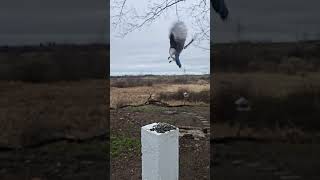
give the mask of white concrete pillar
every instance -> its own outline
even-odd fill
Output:
[[[168,124],[156,123],[152,123],[141,128],[141,139],[142,149],[141,147],[142,155],[142,180],[178,180],[179,176],[179,129],[175,127]],[[159,127],[163,132],[157,131]],[[155,131],[154,127],[157,127]]]

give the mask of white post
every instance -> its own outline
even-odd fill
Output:
[[[179,176],[179,129],[173,126],[168,124],[158,123],[154,123],[141,127],[141,139],[142,149],[141,147],[142,155],[142,180],[178,180]]]

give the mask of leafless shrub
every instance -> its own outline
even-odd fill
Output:
[[[111,84],[112,87],[123,88],[133,87],[148,86],[150,87],[153,86],[153,82],[150,80],[146,80],[139,78],[129,78],[125,79],[126,78],[122,79],[114,80]]]
[[[210,91],[208,90],[202,90],[198,92],[195,92],[185,88],[180,88],[175,92],[171,93],[165,92],[163,92],[159,94],[159,98],[160,100],[169,101],[175,100],[182,101],[186,101],[195,103],[199,102],[210,103]],[[184,94],[186,92],[188,93],[188,97],[185,97]]]

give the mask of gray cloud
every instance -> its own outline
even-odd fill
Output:
[[[53,40],[81,42],[106,42],[109,36],[109,17],[108,19],[109,8],[108,1],[98,0],[30,0],[26,1],[16,0],[2,0],[0,8],[0,22],[1,26],[0,31],[0,44],[36,43],[39,41]]]

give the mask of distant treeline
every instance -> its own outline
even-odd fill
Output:
[[[105,48],[109,49],[111,45],[107,44],[88,44],[84,45],[78,44],[57,44],[54,42],[49,42],[47,43],[41,43],[38,45],[17,45],[13,46],[5,45],[0,46],[0,53],[7,52],[18,52],[43,51],[55,51],[55,50],[68,48],[70,49],[75,48],[78,50],[92,49],[99,48]]]
[[[105,78],[109,61],[109,45],[100,44],[84,45],[74,45],[70,44],[58,45],[48,43],[50,44],[35,46],[16,46],[12,47],[4,46],[0,47],[0,80],[16,80],[32,82],[46,82],[64,80],[72,80]]]
[[[253,43],[247,42],[227,44],[218,44],[212,45],[212,54],[213,72],[256,72],[261,71],[265,72],[293,74],[301,72],[314,72],[320,70],[320,41],[312,41],[308,42],[286,43]]]
[[[202,75],[134,75],[116,76],[112,76],[110,77],[111,83],[110,82],[111,87],[124,88],[132,87],[147,86],[153,86],[156,81],[156,84],[184,84],[195,83],[204,84],[209,83],[210,79],[210,75],[208,74],[204,74]]]

